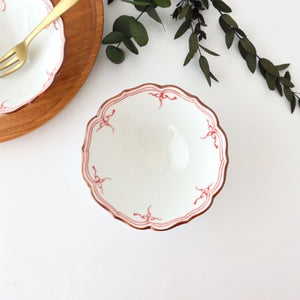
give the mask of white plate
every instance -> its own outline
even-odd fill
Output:
[[[59,18],[40,33],[31,43],[29,49],[28,58],[24,66],[16,72],[6,77],[0,79],[0,114],[12,112],[24,105],[29,103],[48,88],[52,82],[63,61],[65,40],[62,20]],[[1,30],[0,41],[0,57],[17,44],[22,41],[43,18],[50,12],[53,6],[50,0],[0,0],[0,26]]]
[[[211,206],[213,199],[223,186],[228,162],[227,147],[227,139],[218,122],[216,115],[197,98],[174,86],[159,86],[152,84],[146,84],[139,87],[125,91],[105,102],[100,108],[96,116],[90,120],[87,126],[83,150],[82,172],[95,200],[119,219],[132,226],[139,229],[151,228],[157,230],[165,230],[186,222],[205,211]]]

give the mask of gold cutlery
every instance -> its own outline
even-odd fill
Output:
[[[28,50],[31,41],[46,27],[63,14],[71,8],[81,0],[61,0],[53,9],[42,21],[38,26],[34,28],[32,32],[20,43],[7,52],[7,53],[0,58],[0,71],[8,70],[0,75],[0,78],[8,75],[16,71],[23,66],[27,58]]]

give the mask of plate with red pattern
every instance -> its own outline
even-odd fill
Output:
[[[154,84],[146,84],[126,90],[103,103],[94,117],[88,122],[82,149],[82,174],[93,197],[96,201],[116,218],[138,229],[166,230],[187,222],[208,210],[212,204],[215,197],[220,191],[224,185],[228,163],[227,138],[220,126],[216,114],[196,97],[175,86],[161,86]]]
[[[56,74],[61,66],[64,58],[64,51],[65,39],[62,19],[59,18],[42,31],[31,43],[29,47],[28,57],[25,64],[17,71],[6,77],[0,78],[0,114],[10,113],[31,102],[47,89],[52,83]],[[48,0],[0,0],[0,26],[1,30],[0,41],[0,58],[9,50],[24,39],[42,20],[53,8],[52,2]]]

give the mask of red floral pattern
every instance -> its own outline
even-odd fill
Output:
[[[103,188],[103,182],[107,180],[111,180],[112,179],[108,177],[102,178],[101,178],[97,175],[97,171],[95,167],[96,166],[92,166],[92,168],[94,172],[94,183],[96,184],[99,189],[102,195],[104,193]]]
[[[212,185],[211,183],[207,188],[203,189],[196,187],[198,186],[194,187],[197,188],[195,189],[201,192],[200,196],[194,201],[194,205],[197,205],[198,201],[204,198],[205,198],[206,201],[208,197],[210,192],[210,189]]]
[[[219,145],[218,147],[217,140],[217,132],[215,128],[210,124],[209,120],[207,120],[208,126],[208,130],[209,130],[207,134],[203,137],[201,137],[201,139],[205,139],[209,137],[211,137],[213,139],[215,148],[218,149]]]
[[[165,91],[161,91],[163,92],[153,93],[150,92],[149,95],[151,95],[157,98],[158,98],[158,99],[160,102],[159,110],[162,106],[163,100],[168,99],[172,101],[175,100],[177,100],[177,97],[173,96],[175,97],[169,97],[171,96],[167,95]]]
[[[143,215],[139,213],[135,213],[132,215],[140,217],[141,219],[145,220],[146,223],[150,223],[151,221],[160,220],[158,221],[162,220],[162,219],[152,216],[150,209],[151,209],[151,205],[150,205],[147,210],[147,214],[145,215]]]
[[[113,127],[109,122],[110,118],[115,114],[116,110],[114,108],[110,114],[103,117],[102,116],[98,129],[97,127],[97,132],[102,129],[102,128],[106,126],[111,128],[113,133],[115,132],[114,128]]]

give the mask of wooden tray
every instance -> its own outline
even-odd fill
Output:
[[[53,83],[46,91],[31,103],[14,112],[4,115],[0,115],[0,142],[9,140],[25,134],[35,129],[43,124],[53,117],[72,100],[87,78],[93,66],[98,53],[102,38],[103,22],[103,4],[102,0],[81,0],[79,3],[63,16],[66,40],[65,55],[64,62]],[[52,0],[55,5],[60,0]]]

